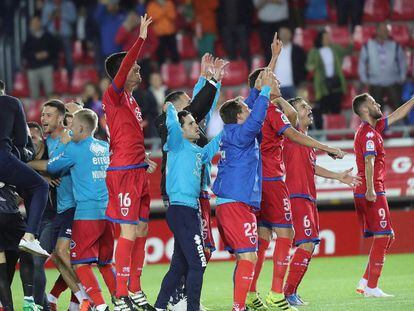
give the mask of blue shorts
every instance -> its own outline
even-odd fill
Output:
[[[72,226],[75,212],[75,208],[71,208],[61,213],[57,213],[53,221],[54,239],[54,245],[56,245],[56,241],[61,238],[70,240],[72,237]]]

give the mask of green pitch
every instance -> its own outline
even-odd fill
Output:
[[[387,293],[394,294],[395,298],[383,299],[365,299],[355,293],[355,287],[363,271],[367,258],[363,256],[334,258],[317,258],[312,260],[310,267],[299,289],[299,294],[311,304],[300,308],[307,311],[322,310],[336,310],[340,311],[353,310],[362,310],[366,311],[377,310],[414,310],[414,254],[405,254],[403,255],[391,255],[387,257],[380,283],[380,287]],[[231,310],[232,300],[232,276],[235,262],[209,263],[204,280],[202,299],[203,305],[212,311]],[[143,286],[151,302],[155,301],[161,281],[168,267],[167,265],[151,265],[144,267]],[[259,282],[259,288],[263,298],[266,294],[271,284],[272,266],[272,261],[266,261]],[[13,288],[15,310],[21,310],[23,296],[21,288],[20,279],[16,276]],[[70,296],[68,289],[59,299],[59,310],[67,310]],[[48,282],[47,287],[49,291],[58,275],[57,270],[47,270],[47,276]],[[105,289],[105,296],[107,303],[110,303],[110,298],[107,292],[103,281],[98,273],[95,274],[99,276],[101,286]]]

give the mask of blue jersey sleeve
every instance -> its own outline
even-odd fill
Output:
[[[259,90],[255,88],[251,88],[249,94],[249,96],[245,99],[245,103],[247,104],[250,109],[253,109],[255,102],[259,95]]]
[[[255,101],[253,108],[249,116],[240,128],[238,138],[240,144],[248,144],[257,137],[260,132],[263,125],[264,120],[266,116],[266,112],[269,104],[270,94],[270,86],[263,86],[260,94]]]
[[[176,151],[180,149],[182,145],[183,141],[182,131],[178,118],[177,112],[175,108],[171,103],[167,108],[166,127],[167,125],[168,134],[166,144],[164,148],[165,151]]]
[[[202,162],[204,163],[208,163],[212,160],[215,155],[219,150],[221,139],[223,134],[221,132],[211,140],[202,150]]]
[[[62,153],[55,157],[49,160],[47,166],[47,170],[50,174],[54,175],[58,175],[62,176],[66,174],[75,163],[75,159],[74,146],[72,142],[71,142],[69,143],[68,143],[65,149]]]
[[[193,100],[195,97],[200,91],[204,86],[207,81],[206,77],[200,76],[197,82],[194,87],[192,97]]]
[[[207,127],[208,124],[217,106],[217,103],[220,96],[221,86],[221,82],[217,82],[219,83],[216,83],[216,87],[217,91],[214,98],[212,106],[209,112],[206,117],[205,127]]]

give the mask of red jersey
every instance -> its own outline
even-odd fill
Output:
[[[384,182],[386,173],[385,168],[385,152],[382,135],[388,126],[387,118],[384,118],[377,121],[375,128],[366,122],[361,123],[355,135],[354,144],[354,151],[356,156],[356,160],[358,172],[358,176],[362,177],[362,184],[355,189],[355,194],[365,195],[366,191],[365,166],[365,157],[369,155],[375,155],[373,182],[374,180],[374,190],[378,193],[382,193],[385,191]]]
[[[110,154],[110,167],[119,166],[127,166],[144,162],[145,156],[144,134],[141,125],[142,120],[140,108],[132,95],[121,89],[119,94],[112,83],[104,94],[102,103],[106,118],[107,125],[109,130]]]
[[[260,147],[262,158],[262,172],[264,178],[278,178],[285,175],[285,167],[282,154],[284,137],[283,134],[285,130],[292,126],[284,113],[275,106],[271,104],[268,109],[262,130],[262,140]]]
[[[315,149],[298,144],[286,138],[284,145],[283,155],[287,173],[285,182],[290,194],[290,198],[303,198],[315,201],[317,196],[315,182],[315,176],[316,154]],[[299,131],[305,134],[300,128]]]

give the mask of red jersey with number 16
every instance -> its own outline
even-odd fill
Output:
[[[270,104],[266,114],[266,117],[263,125],[262,132],[263,137],[260,145],[260,149],[262,157],[262,170],[264,178],[278,178],[285,175],[285,167],[282,154],[284,137],[283,134],[285,130],[292,126],[285,114],[273,104]]]
[[[384,118],[377,121],[375,128],[366,122],[361,123],[355,135],[354,144],[354,149],[358,171],[358,176],[362,177],[362,182],[360,186],[356,187],[355,194],[359,194],[361,195],[366,193],[365,163],[365,157],[369,155],[375,156],[374,169],[374,174],[373,179],[375,192],[380,193],[385,191],[384,181],[386,173],[385,166],[385,152],[382,134],[387,129],[388,125],[387,118]]]

